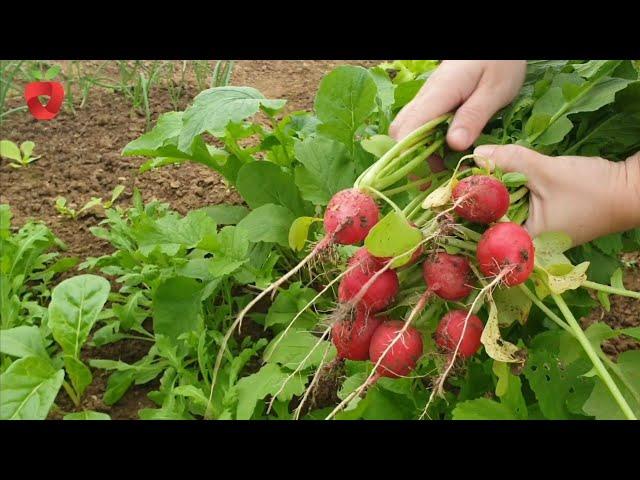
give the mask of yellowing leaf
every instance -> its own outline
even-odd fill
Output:
[[[546,285],[551,292],[555,294],[560,294],[568,290],[573,290],[581,286],[587,279],[586,272],[590,264],[589,262],[584,262],[576,266],[564,264],[552,265],[545,269],[540,269],[543,273],[544,278]]]
[[[443,206],[449,202],[451,198],[453,187],[450,181],[436,189],[428,195],[425,199],[422,204],[422,208],[427,209]]]
[[[498,310],[494,301],[490,299],[490,308],[489,317],[481,336],[481,343],[483,344],[488,355],[493,359],[500,362],[513,363],[520,363],[524,360],[520,349],[515,345],[502,339],[501,336],[498,323]]]

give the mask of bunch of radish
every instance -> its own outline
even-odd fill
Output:
[[[421,240],[406,251],[376,256],[365,245],[356,250],[337,278],[337,304],[328,327],[339,360],[372,362],[370,377],[335,409],[337,413],[353,396],[361,394],[381,377],[395,378],[411,376],[423,355],[423,333],[412,325],[430,302],[440,302],[448,312],[441,318],[434,335],[436,346],[453,362],[456,358],[469,359],[480,350],[484,324],[478,315],[473,295],[479,289],[480,281],[491,279],[490,287],[518,285],[526,281],[533,270],[535,252],[532,240],[525,229],[505,218],[510,206],[509,190],[497,178],[471,169],[450,171],[444,169],[441,159],[444,147],[444,124],[451,116],[443,116],[418,129],[393,147],[360,176],[353,187],[336,193],[327,205],[323,219],[324,235],[298,265],[259,294],[240,314],[225,337],[214,372],[213,384],[226,342],[243,318],[260,299],[276,290],[313,259],[340,245],[363,245],[383,218],[381,207],[402,219],[411,234],[419,231]],[[405,320],[393,318],[394,303],[404,287],[405,272],[421,270],[422,291]],[[414,196],[402,210],[389,199],[399,192],[413,192]],[[425,181],[414,180],[411,173],[427,162],[431,173]],[[441,192],[448,193],[445,200],[433,207],[424,207],[427,199]],[[449,253],[456,242],[469,248]],[[392,239],[398,232],[382,232]],[[487,227],[483,233],[477,232],[478,226]]]

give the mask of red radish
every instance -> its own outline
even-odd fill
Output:
[[[383,268],[389,259],[376,257],[370,254],[370,252],[365,247],[361,247],[348,259],[348,266],[351,267],[358,264],[366,273],[375,272]]]
[[[508,286],[514,286],[525,282],[533,271],[535,250],[531,237],[525,229],[517,224],[509,222],[495,224],[485,231],[478,243],[476,254],[480,269],[485,276],[496,276],[504,272],[504,283]]]
[[[406,330],[384,356],[377,367],[376,371],[379,376],[383,376],[391,378],[396,378],[408,375],[415,367],[423,351],[423,343],[421,335],[419,331],[412,327],[408,327]],[[391,320],[383,323],[376,329],[371,339],[369,350],[369,357],[372,362],[377,363],[387,348],[404,327],[404,322],[396,320]]]
[[[340,302],[346,303],[355,298],[368,281],[382,269],[380,260],[370,255],[363,246],[349,261],[350,265],[358,262],[357,266],[349,271],[341,280],[338,291]],[[390,305],[399,289],[399,281],[395,271],[389,269],[379,274],[362,295],[357,307],[373,313],[380,311]]]
[[[504,216],[507,212],[510,204],[510,200],[508,191],[504,184],[493,177],[485,175],[473,175],[462,180],[455,186],[452,193],[452,197],[454,201],[462,200],[455,206],[455,211],[463,218],[471,222],[482,224],[487,224],[495,222]]]
[[[429,290],[445,300],[455,301],[460,300],[466,297],[471,293],[473,281],[472,272],[468,260],[464,256],[458,255],[451,255],[445,252],[439,252],[434,255],[429,257],[423,264],[423,276]]]
[[[458,352],[463,358],[468,358],[474,355],[479,349],[481,345],[481,337],[484,326],[481,320],[475,315],[470,315],[465,329],[465,320],[469,312],[465,310],[453,310],[443,316],[435,332],[435,340],[437,345],[443,349],[450,352],[454,352],[461,338],[462,338]],[[464,329],[464,337],[462,336]]]
[[[364,240],[372,227],[378,222],[380,214],[378,207],[372,198],[356,189],[346,189],[335,194],[328,203],[324,217],[324,226],[328,237],[333,237],[335,242],[344,245],[351,245],[359,243]]]
[[[343,320],[335,323],[332,328],[331,335],[332,340],[337,350],[337,354],[339,358],[354,360],[369,360],[369,347],[372,335],[377,328],[386,318],[369,315],[362,311],[358,311],[354,321]]]

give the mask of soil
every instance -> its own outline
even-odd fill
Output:
[[[12,208],[14,226],[20,226],[31,218],[44,221],[68,247],[67,255],[83,259],[103,255],[113,251],[109,244],[94,237],[89,230],[101,220],[101,213],[95,210],[75,221],[59,215],[54,206],[57,196],[65,196],[69,207],[78,209],[93,197],[109,198],[112,190],[119,184],[127,187],[116,204],[128,205],[134,187],[139,188],[146,202],[153,198],[170,204],[172,208],[183,214],[193,209],[220,203],[242,203],[241,198],[214,172],[201,165],[188,163],[139,174],[138,169],[145,159],[122,157],[120,153],[124,146],[145,132],[146,116],[132,108],[131,102],[121,94],[98,87],[91,90],[83,107],[77,108],[75,114],[65,109],[51,122],[36,121],[28,112],[12,113],[0,126],[0,138],[19,142],[30,140],[36,143],[34,154],[43,156],[27,168],[13,169],[4,159],[0,165],[0,203],[8,203]],[[235,66],[231,84],[254,86],[267,97],[288,99],[286,111],[311,110],[319,82],[323,75],[339,65],[346,63],[370,66],[378,62],[366,61],[238,61]],[[101,401],[110,372],[93,369],[94,380],[84,397],[81,407],[109,413],[113,419],[135,419],[140,408],[152,408],[156,405],[146,395],[158,385],[153,382],[131,388],[116,405],[108,406]],[[640,302],[613,296],[611,312],[596,311],[584,324],[600,319],[615,327],[640,325]],[[86,348],[83,353],[84,359],[103,358],[133,362],[145,356],[150,344],[146,342],[125,340],[97,349]],[[150,92],[151,121],[153,125],[160,114],[174,109],[167,87],[157,87]],[[183,110],[199,91],[194,75],[190,73],[184,81],[184,93],[178,105]],[[60,411],[52,413],[51,418],[61,418],[61,412],[74,411],[74,405],[63,390],[56,401]],[[626,339],[605,347],[613,354],[631,348],[640,348],[638,342]],[[626,272],[625,286],[640,291],[640,274],[637,268]],[[320,405],[335,399],[333,388],[320,388],[315,401]],[[112,65],[102,70],[104,74],[116,78],[118,69]],[[8,101],[8,109],[23,105],[19,97]],[[85,70],[96,68],[103,62],[82,62]]]

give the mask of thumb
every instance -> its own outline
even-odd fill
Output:
[[[484,168],[488,167],[492,171],[497,167],[506,172],[519,172],[525,174],[529,180],[535,184],[535,180],[540,172],[547,157],[534,151],[518,145],[483,145],[478,147],[474,150],[475,162],[479,167]]]

